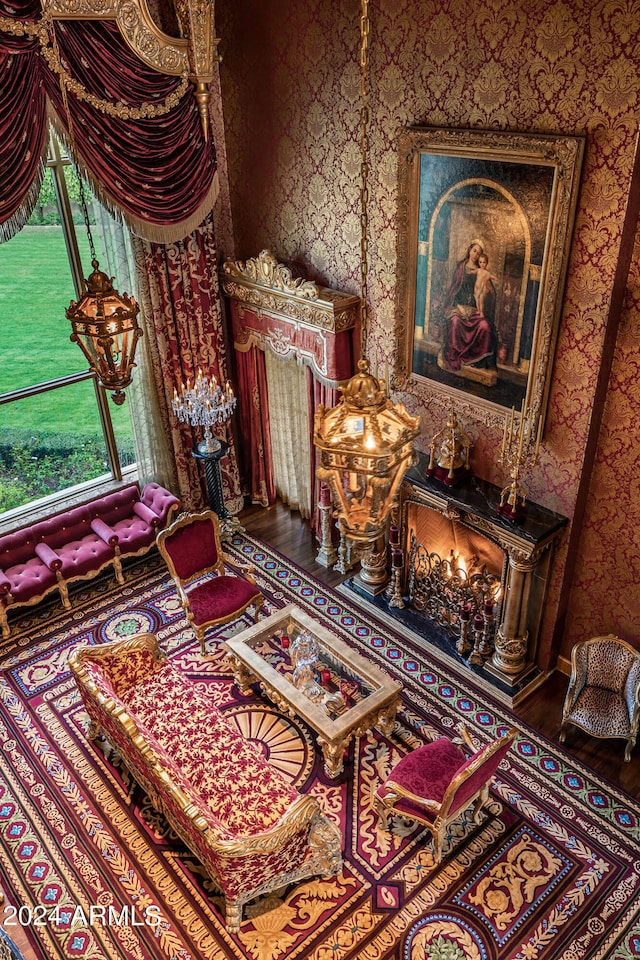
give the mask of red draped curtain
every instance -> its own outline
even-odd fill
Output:
[[[25,225],[36,203],[43,175],[49,112],[58,131],[104,205],[142,238],[146,276],[140,277],[147,317],[147,334],[160,403],[161,426],[170,437],[179,477],[179,494],[186,508],[202,506],[203,489],[191,451],[194,441],[191,429],[178,425],[170,407],[174,389],[201,368],[224,381],[227,377],[211,213],[218,181],[212,135],[205,140],[191,84],[179,98],[180,79],[157,72],[140,61],[123,40],[115,22],[94,20],[56,22],[53,28],[63,70],[95,98],[135,109],[147,104],[162,105],[174,94],[176,102],[167,113],[134,119],[108,114],[68,89],[67,100],[70,125],[57,73],[49,67],[37,37],[19,34],[19,27],[36,23],[42,15],[39,0],[1,0],[0,13],[0,238],[8,239]],[[242,506],[234,448],[221,466],[229,511],[235,512]]]
[[[224,383],[227,378],[227,363],[216,271],[213,220],[211,216],[185,240],[169,244],[159,244],[143,241],[148,284],[143,284],[144,307],[147,320],[147,333],[158,394],[165,409],[170,410],[174,391],[189,379],[193,382],[200,368],[208,375],[214,375]],[[195,441],[192,428],[179,422],[171,412],[168,417],[169,438],[175,457],[180,488],[177,492],[186,509],[201,509],[204,487],[191,452]],[[233,514],[243,506],[231,429],[218,427],[218,436],[232,445],[231,455],[220,462],[226,506]]]
[[[36,37],[16,35],[0,22],[0,222],[5,240],[24,225],[36,201],[42,176],[42,159],[47,129],[47,101],[53,108],[56,125],[106,206],[126,219],[137,234],[156,241],[181,239],[200,223],[213,205],[217,183],[213,136],[205,141],[191,84],[167,114],[136,119],[107,115],[68,89],[67,100],[72,123],[72,144],[58,76],[48,65]],[[114,21],[58,21],[53,27],[63,69],[90,94],[116,105],[137,109],[145,104],[160,105],[179,88],[180,79],[162,74],[143,64],[124,41]],[[40,4],[31,0],[2,0],[0,15],[15,25],[34,23],[40,16]]]
[[[264,352],[253,344],[248,351],[236,351],[236,368],[238,380],[238,388],[242,401],[239,405],[239,420],[243,446],[245,453],[243,464],[250,488],[251,502],[266,506],[275,502],[276,492],[274,480],[269,419],[268,392]]]
[[[0,237],[7,239],[20,229],[36,204],[44,171],[42,159],[46,133],[46,94],[40,65],[39,42],[35,38],[14,36],[0,32],[0,75],[2,82],[0,89]],[[40,11],[40,2],[28,3],[8,0],[0,6],[0,15],[6,13],[26,21],[34,20]]]

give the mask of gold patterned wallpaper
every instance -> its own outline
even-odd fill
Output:
[[[640,419],[640,243],[636,243],[595,458],[584,463],[640,117],[640,0],[536,0],[532,5],[500,0],[471,7],[453,0],[370,0],[371,40],[369,255],[370,355],[374,369],[391,357],[395,302],[396,132],[412,124],[586,136],[586,151],[540,464],[528,480],[531,499],[573,519],[585,472],[590,482],[577,550],[569,552],[570,532],[556,550],[548,605],[540,648],[541,662],[554,664],[556,652],[566,657],[576,639],[614,631],[640,647],[640,496],[638,423]],[[359,293],[360,234],[359,59],[359,1],[339,0],[217,0],[215,21],[223,55],[221,76],[235,248],[223,253],[246,259],[265,247],[328,286]],[[479,424],[464,424],[475,439],[472,461],[476,474],[501,485],[503,476],[495,461],[502,437]],[[442,423],[440,413],[423,408],[409,395],[401,396],[412,413],[422,413],[422,448]]]

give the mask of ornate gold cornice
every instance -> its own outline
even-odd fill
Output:
[[[221,284],[226,295],[252,310],[283,315],[289,319],[302,322],[333,333],[354,328],[360,297],[320,286],[312,281],[294,277],[291,270],[279,262],[270,251],[264,250],[255,258],[251,258],[246,261],[227,261],[222,265]]]
[[[208,129],[209,84],[213,78],[214,63],[219,61],[217,47],[220,41],[214,34],[214,0],[176,0],[175,8],[183,37],[173,37],[165,33],[158,27],[150,13],[146,0],[47,0],[43,0],[43,11],[49,18],[61,20],[90,19],[114,19],[125,41],[142,62],[162,73],[173,76],[188,75],[193,84],[205,135]]]
[[[180,38],[171,37],[160,30],[151,16],[145,0],[127,0],[121,3],[114,0],[43,0],[43,11],[54,19],[67,20],[111,19],[115,20],[122,35],[128,45],[144,63],[160,72],[176,76],[189,71],[188,52],[188,40]]]

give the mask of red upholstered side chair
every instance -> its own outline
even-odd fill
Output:
[[[628,740],[624,758],[628,763],[637,738],[640,716],[640,651],[633,648],[625,641],[612,634],[592,638],[579,642],[572,648],[571,665],[571,676],[565,699],[559,741],[564,743],[568,724],[576,725],[592,736],[600,738],[620,738]]]
[[[251,605],[255,606],[254,617],[256,621],[264,599],[251,574],[252,567],[235,564],[244,574],[243,578],[225,574],[225,563],[233,563],[221,550],[218,516],[211,510],[197,514],[184,514],[157,536],[157,545],[176,584],[179,598],[204,653],[205,649],[205,632],[209,627],[230,622],[236,619]]]
[[[477,822],[482,807],[487,799],[491,780],[499,764],[510,748],[517,734],[515,727],[503,737],[488,744],[477,752],[466,727],[462,726],[460,732],[467,746],[473,753],[468,758],[460,746],[446,737],[442,737],[413,751],[399,761],[387,778],[375,791],[374,808],[381,818],[384,828],[388,830],[388,817],[393,814],[421,823],[429,829],[433,838],[435,863],[440,861],[447,826],[456,819],[474,802],[473,819]]]

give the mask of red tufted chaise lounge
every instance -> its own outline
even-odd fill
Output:
[[[90,739],[102,734],[111,742],[154,804],[206,869],[225,897],[226,926],[230,933],[239,931],[244,904],[256,897],[313,876],[334,876],[342,867],[342,834],[311,795],[300,795],[277,768],[270,765],[257,745],[244,737],[216,706],[214,699],[163,654],[154,635],[149,633],[93,646],[77,646],[68,660],[91,722],[87,734]]]
[[[181,502],[170,492],[156,483],[148,483],[141,494],[137,484],[131,484],[86,503],[75,506],[4,535],[0,535],[0,624],[4,639],[11,635],[7,612],[19,606],[35,604],[57,586],[65,608],[71,607],[67,586],[70,581],[92,577],[112,562],[118,582],[123,583],[121,557],[143,554],[154,545],[157,531],[166,525]]]

